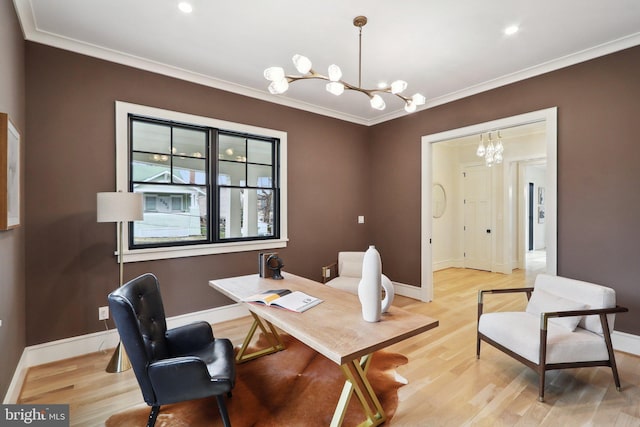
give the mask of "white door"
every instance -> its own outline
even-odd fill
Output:
[[[493,236],[491,210],[492,185],[491,178],[491,169],[483,165],[483,166],[466,167],[463,175],[464,197],[464,254],[465,268],[492,271],[492,240]]]

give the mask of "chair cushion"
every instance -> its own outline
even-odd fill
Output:
[[[364,256],[364,252],[343,251],[338,253],[338,276],[344,276],[358,278],[362,277],[362,267]]]
[[[354,278],[362,278],[362,264],[354,261],[343,261],[340,266],[339,276],[349,277]]]
[[[361,279],[360,277],[339,276],[329,281],[325,284],[334,288],[349,292],[356,295],[358,294],[358,286]]]
[[[589,308],[586,304],[562,297],[546,292],[541,289],[535,289],[526,308],[526,312],[535,315],[539,317],[542,312],[552,312],[574,310],[583,310]],[[549,321],[570,331],[573,332],[584,316],[572,316],[570,317],[550,318]]]
[[[581,302],[588,305],[590,309],[611,308],[616,306],[616,297],[613,289],[597,284],[557,276],[553,276],[546,274],[539,274],[536,278],[534,286],[536,290],[540,289],[559,296],[565,298]],[[603,333],[600,318],[596,315],[590,315],[582,318],[577,326],[601,334]],[[615,314],[607,315],[610,331],[613,331],[615,319]]]
[[[494,341],[535,363],[539,363],[540,340],[539,335],[540,327],[539,316],[524,312],[496,312],[483,314],[480,318],[478,328],[479,332]],[[547,350],[546,363],[564,363],[608,360],[608,353],[605,342],[602,336],[579,327],[572,333],[566,328],[549,322],[547,334]]]

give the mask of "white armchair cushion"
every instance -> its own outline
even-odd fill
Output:
[[[338,252],[338,276],[342,276],[356,278],[362,278],[362,267],[364,255],[364,252]]]
[[[333,279],[327,282],[326,281],[326,285],[338,289],[349,292],[356,295],[358,294],[358,288],[361,278],[357,278],[345,276],[338,276]]]
[[[591,283],[563,277],[544,274],[539,274],[536,278],[534,290],[542,290],[567,299],[578,300],[587,305],[590,309],[611,308],[616,307],[616,296],[614,290],[604,286]],[[578,326],[585,329],[601,334],[603,333],[600,319],[598,315],[584,316],[579,322]],[[610,331],[613,331],[615,319],[615,314],[611,314],[607,316]]]
[[[525,358],[537,364],[539,363],[540,342],[538,333],[540,326],[539,316],[524,312],[496,312],[483,314],[480,318],[478,329],[480,333]],[[579,327],[572,333],[565,327],[550,322],[547,332],[547,350],[546,363],[570,363],[588,361],[608,360],[609,356],[604,339],[599,335]]]
[[[539,320],[541,312],[551,312],[575,310],[583,310],[590,307],[586,304],[552,294],[536,288],[532,294],[531,298],[526,308],[526,312],[536,316]],[[550,318],[549,322],[565,328],[573,333],[576,328],[584,316],[573,316],[569,317],[564,317]]]
[[[351,261],[344,261],[341,265],[341,269],[339,273],[339,276],[355,278],[362,278],[362,263]]]

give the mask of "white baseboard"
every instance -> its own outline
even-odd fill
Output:
[[[612,342],[614,349],[620,351],[638,356],[640,356],[640,336],[617,331],[613,331],[612,335],[611,333]]]
[[[40,344],[25,348],[15,371],[10,385],[3,402],[5,404],[16,403],[27,373],[28,368],[39,365],[116,347],[119,341],[119,337],[116,329],[88,334]],[[167,318],[168,329],[202,320],[212,324],[218,323],[250,315],[248,310],[239,303]]]
[[[421,300],[422,289],[419,287],[396,282],[392,282],[394,286],[395,293],[398,295],[404,296],[418,300]]]

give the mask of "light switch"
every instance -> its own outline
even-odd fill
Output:
[[[365,217],[361,215],[362,216],[358,216],[358,223],[360,224],[364,224],[365,222]]]

